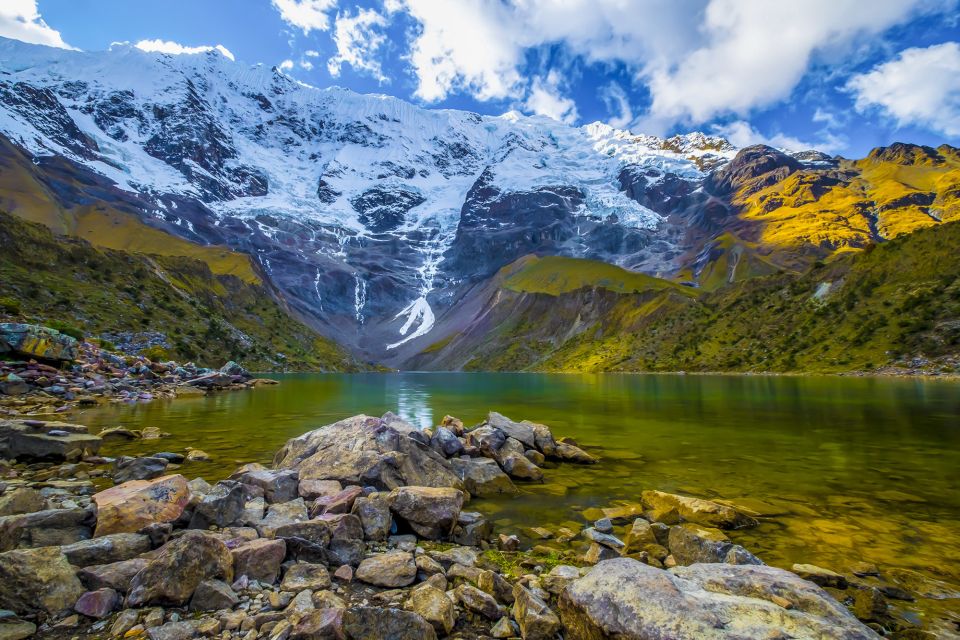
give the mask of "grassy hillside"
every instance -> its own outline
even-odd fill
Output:
[[[781,272],[752,278],[694,296],[692,291],[652,285],[639,292],[629,292],[623,287],[606,288],[602,282],[581,278],[585,286],[576,290],[539,286],[520,294],[509,287],[509,282],[554,282],[554,278],[521,265],[483,311],[483,321],[471,323],[459,334],[445,337],[419,356],[419,363],[430,368],[447,368],[471,354],[462,367],[469,369],[580,371],[731,371],[838,372],[875,369],[918,356],[940,360],[943,368],[955,370],[960,349],[960,222],[920,230],[858,253],[842,255],[828,264],[819,263],[803,275]],[[576,261],[567,261],[563,270],[573,272]],[[594,265],[587,263],[581,274],[591,274]]]
[[[342,349],[289,316],[257,279],[251,282],[247,274],[214,273],[207,262],[188,257],[148,255],[95,247],[82,240],[54,236],[46,227],[0,212],[0,319],[73,325],[78,331],[91,336],[107,333],[137,336],[152,333],[160,334],[161,350],[153,354],[213,366],[233,358],[253,370],[354,370],[358,365]]]
[[[514,263],[510,275],[506,277],[503,287],[512,291],[531,293],[543,293],[555,296],[586,287],[597,287],[620,293],[638,293],[651,290],[673,290],[688,296],[690,290],[674,283],[647,275],[626,270],[620,267],[605,262],[556,256],[539,257],[535,256],[527,256]]]

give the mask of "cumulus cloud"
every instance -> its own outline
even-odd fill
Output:
[[[233,53],[221,44],[210,46],[205,45],[192,47],[183,45],[173,41],[166,41],[158,39],[151,40],[141,40],[134,45],[137,48],[149,52],[157,52],[176,55],[205,53],[216,50],[227,58],[233,61],[235,57]]]
[[[769,136],[763,134],[745,120],[737,120],[723,125],[715,125],[711,128],[713,133],[724,137],[735,146],[742,147],[758,144],[763,144],[773,147],[793,151],[800,151],[813,149],[828,153],[835,153],[847,146],[845,141],[829,133],[823,135],[821,140],[814,142],[805,141],[779,132]]]
[[[861,112],[876,108],[897,122],[898,126],[916,125],[923,126],[950,136],[960,136],[960,43],[947,42],[929,47],[906,49],[893,59],[878,65],[869,72],[855,76],[848,81],[847,87],[855,96],[855,108]]]
[[[337,4],[337,0],[272,0],[272,4],[280,13],[281,18],[288,24],[293,27],[301,29],[305,36],[313,30],[326,31],[331,27],[328,14]]]
[[[544,78],[539,76],[533,80],[529,94],[524,104],[526,110],[538,115],[542,115],[567,124],[573,124],[580,118],[575,102],[571,99],[562,95],[560,87],[561,79],[557,71],[552,71]]]
[[[387,39],[382,29],[387,25],[387,19],[375,10],[360,8],[354,16],[348,13],[337,14],[333,37],[338,53],[329,59],[327,64],[329,73],[334,77],[338,77],[344,64],[352,66],[355,70],[368,73],[381,82],[387,82],[376,54]]]
[[[59,31],[52,28],[43,20],[38,10],[36,0],[3,0],[0,4],[0,36],[30,43],[68,49],[74,49],[64,41]]]
[[[508,2],[493,0],[389,0],[392,11],[405,11],[417,24],[407,57],[418,81],[416,95],[427,102],[443,100],[452,92],[467,92],[479,100],[524,99],[531,85],[522,75],[530,50],[561,45],[566,52],[589,63],[624,65],[650,91],[650,109],[636,122],[658,131],[679,124],[696,125],[727,114],[747,115],[751,110],[772,105],[789,97],[818,53],[839,54],[868,36],[874,36],[922,11],[945,11],[948,4],[919,0],[875,0],[866,11],[859,0],[808,0],[802,3],[771,2],[767,0],[564,0],[527,0]]]
[[[278,69],[282,71],[291,71],[294,67],[294,63],[292,59],[287,59],[278,64]]]

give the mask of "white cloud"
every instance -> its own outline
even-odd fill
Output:
[[[314,68],[314,64],[308,60],[302,59],[299,63],[300,67],[308,71],[310,71]]]
[[[530,84],[522,75],[530,49],[561,44],[567,53],[591,63],[624,64],[650,92],[651,106],[641,119],[634,122],[660,132],[678,123],[695,125],[725,114],[747,115],[753,109],[765,107],[788,98],[818,54],[840,57],[854,46],[923,11],[949,11],[955,2],[924,0],[875,0],[866,11],[861,0],[807,0],[803,2],[772,2],[768,0],[558,0],[444,0],[389,0],[391,10],[406,12],[418,25],[412,38],[408,60],[418,80],[416,95],[427,102],[442,100],[454,92],[466,92],[480,100],[525,98]]]
[[[740,147],[762,144],[781,149],[792,151],[800,151],[813,149],[828,153],[835,153],[845,148],[847,142],[830,134],[825,134],[819,142],[808,142],[779,132],[769,136],[764,135],[749,123],[743,120],[737,120],[723,125],[715,125],[711,128],[713,133],[724,137],[735,146]]]
[[[272,4],[280,13],[282,19],[291,26],[301,29],[306,36],[311,30],[327,31],[330,26],[328,12],[337,6],[337,0],[272,0]]]
[[[546,116],[555,120],[569,124],[574,124],[580,117],[575,103],[572,99],[562,96],[560,92],[561,79],[557,71],[551,71],[546,78],[538,77],[533,80],[529,94],[524,104],[527,110],[536,114]]]
[[[176,55],[205,53],[216,50],[232,61],[236,59],[232,52],[222,45],[209,46],[205,45],[192,47],[183,45],[172,41],[166,41],[158,39],[151,40],[142,40],[133,45],[137,48],[147,52],[157,52]]]
[[[0,36],[30,43],[68,49],[74,49],[64,41],[59,31],[52,28],[43,20],[38,10],[36,0],[1,0],[0,5]]]
[[[315,58],[320,56],[319,52],[315,50],[308,50],[304,52],[307,57],[310,57]]]
[[[375,10],[360,8],[353,17],[348,12],[337,15],[334,30],[333,39],[337,49],[337,54],[329,59],[327,64],[329,73],[334,77],[339,77],[342,65],[348,64],[358,71],[365,71],[381,82],[387,82],[376,56],[386,39],[383,29],[387,24],[387,19]]]
[[[291,71],[294,67],[294,63],[291,59],[287,59],[278,64],[278,69],[282,71]]]
[[[624,129],[630,126],[634,120],[634,116],[627,93],[619,83],[612,82],[600,89],[599,96],[604,102],[608,111],[611,115],[607,121],[610,126],[620,129]]]
[[[960,45],[955,42],[947,42],[925,48],[912,48],[902,51],[896,58],[878,65],[868,72],[851,78],[846,87],[856,96],[855,108],[861,113],[875,107],[895,120],[899,126],[918,125],[952,136],[960,136]]]

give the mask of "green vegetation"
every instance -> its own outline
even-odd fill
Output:
[[[633,272],[611,264],[599,261],[556,256],[539,257],[528,256],[518,261],[512,268],[516,270],[506,277],[503,287],[512,291],[534,293],[544,293],[555,296],[587,287],[597,287],[620,293],[639,293],[644,291],[669,289],[693,296],[690,290],[676,284],[644,274]]]
[[[529,287],[534,292],[518,293],[507,287],[491,304],[484,334],[462,335],[423,355],[419,364],[439,368],[459,364],[469,370],[839,372],[877,369],[915,356],[944,359],[946,370],[954,370],[960,346],[960,223],[949,223],[908,234],[857,253],[841,255],[827,263],[818,262],[803,275],[782,272],[746,279],[699,295],[670,286],[653,286],[636,293],[616,293],[597,281],[572,292],[558,286],[558,294],[538,293],[550,287]],[[528,282],[531,278],[521,265],[505,282]],[[571,273],[577,261],[565,260],[564,270]],[[594,263],[587,263],[584,273],[592,273]]]
[[[46,227],[0,212],[0,312],[9,319],[46,324],[74,336],[114,333],[137,334],[154,331],[164,335],[168,346],[155,348],[148,354],[162,359],[193,360],[204,366],[218,366],[230,358],[253,370],[355,370],[359,366],[342,349],[296,320],[255,280],[227,273],[215,274],[208,264],[190,257],[146,255],[94,247],[80,239],[54,236]]]

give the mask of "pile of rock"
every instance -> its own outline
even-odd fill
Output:
[[[34,633],[177,640],[199,636],[252,640],[481,638],[659,638],[782,637],[871,638],[876,636],[817,586],[790,573],[758,564],[701,564],[664,570],[649,546],[667,544],[674,555],[681,553],[673,531],[697,520],[726,528],[751,524],[733,509],[668,494],[646,495],[624,543],[614,533],[627,512],[603,519],[572,538],[618,553],[591,568],[584,558],[558,565],[554,556],[513,551],[517,537],[495,534],[482,513],[466,510],[470,497],[518,491],[514,481],[541,481],[548,460],[592,463],[595,459],[574,444],[556,440],[545,425],[513,421],[492,412],[484,423],[468,430],[454,417],[432,430],[419,430],[394,415],[354,417],[292,438],[277,454],[273,468],[250,463],[215,485],[176,474],[124,482],[102,491],[73,486],[74,500],[50,493],[51,486],[17,486],[0,496],[0,608],[15,612],[0,620],[0,638],[22,638]],[[687,521],[674,526],[647,521],[653,515]],[[727,547],[723,560],[742,559]]]
[[[0,323],[0,352],[7,360],[0,360],[0,410],[10,415],[41,415],[64,411],[78,405],[106,402],[143,402],[159,397],[201,394],[214,390],[247,388],[261,384],[276,384],[270,380],[256,379],[239,365],[231,361],[219,369],[199,367],[192,363],[154,362],[143,356],[121,354],[108,351],[92,343],[82,343],[55,330],[35,325]]]

